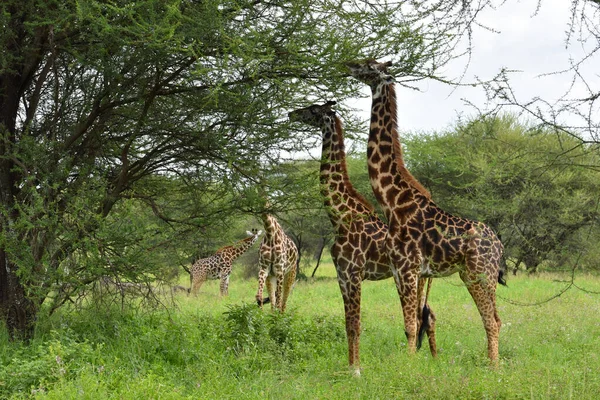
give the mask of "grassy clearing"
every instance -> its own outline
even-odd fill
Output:
[[[332,265],[324,265],[314,280],[298,282],[290,298],[288,314],[280,315],[258,310],[252,303],[256,288],[256,281],[243,281],[240,274],[232,277],[229,298],[219,299],[217,281],[206,283],[197,298],[179,295],[177,310],[154,312],[87,312],[83,314],[62,313],[43,324],[34,341],[28,346],[8,342],[4,332],[0,333],[0,398],[89,399],[260,399],[437,398],[557,398],[593,399],[600,390],[600,296],[571,289],[557,299],[537,306],[524,307],[499,299],[500,315],[504,323],[500,339],[500,367],[494,371],[487,366],[485,337],[480,318],[472,301],[457,277],[435,280],[431,302],[437,317],[438,360],[432,360],[426,347],[414,357],[406,354],[399,301],[392,280],[365,283],[363,291],[363,329],[361,345],[362,377],[354,378],[348,373],[342,302]],[[537,302],[557,293],[564,284],[559,275],[544,275],[533,278],[519,277],[509,279],[509,288],[499,287],[498,295],[521,302]],[[600,292],[600,278],[588,275],[576,278],[579,285]]]

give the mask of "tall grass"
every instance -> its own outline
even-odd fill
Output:
[[[503,324],[500,339],[500,366],[494,370],[487,365],[485,336],[480,317],[467,291],[456,277],[435,280],[430,302],[437,316],[438,359],[432,361],[426,345],[416,356],[407,355],[399,300],[392,281],[366,282],[363,287],[361,351],[362,377],[353,379],[347,367],[347,353],[342,302],[332,265],[320,267],[316,279],[297,282],[289,301],[289,312],[282,315],[259,309],[252,303],[257,286],[254,280],[243,280],[240,272],[232,277],[229,298],[219,298],[218,281],[205,283],[198,297],[178,296],[176,309],[158,311],[130,310],[124,313],[91,311],[76,313],[65,310],[42,324],[30,345],[9,342],[4,331],[0,331],[0,398],[89,399],[286,399],[493,398],[594,399],[600,390],[600,295],[573,289],[554,300],[535,306],[516,305],[511,302],[535,303],[557,293],[564,285],[557,274],[512,278],[508,288],[500,287],[498,305]],[[596,292],[600,291],[600,277],[578,276],[578,284]]]

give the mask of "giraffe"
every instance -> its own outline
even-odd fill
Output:
[[[394,78],[386,71],[391,62],[381,63],[374,60],[346,63],[352,76],[369,85],[372,92],[371,118],[367,154],[370,182],[376,198],[384,211],[389,224],[386,246],[391,258],[396,286],[401,299],[409,352],[414,353],[416,346],[415,334],[417,325],[417,281],[420,276],[446,276],[458,272],[477,306],[487,335],[488,357],[493,365],[498,364],[498,342],[501,323],[496,307],[495,293],[497,282],[504,284],[504,270],[501,266],[503,246],[493,231],[483,223],[472,221],[449,214],[436,205],[423,187],[407,170],[404,163],[397,129]]]
[[[349,179],[347,170],[343,132],[341,120],[331,107],[337,103],[331,101],[321,105],[314,105],[293,111],[289,115],[290,120],[301,122],[322,129],[322,148],[320,172],[321,191],[329,218],[335,232],[335,240],[330,251],[337,273],[337,277],[343,300],[345,314],[349,364],[355,375],[360,375],[359,353],[361,286],[363,280],[378,280],[387,279],[393,276],[388,255],[385,249],[385,239],[388,228],[376,214],[372,205],[354,188]],[[422,298],[423,304],[419,309],[427,309],[421,314],[427,318],[420,326],[419,345],[424,331],[428,334],[431,354],[435,357],[437,353],[435,342],[435,316],[426,303],[426,299]]]
[[[260,307],[265,303],[271,302],[272,309],[278,309],[282,314],[285,310],[288,297],[295,281],[298,258],[298,251],[296,246],[290,237],[286,235],[281,226],[273,215],[264,212],[261,216],[264,225],[265,235],[262,240],[259,251],[259,260],[258,291],[256,297],[257,302]],[[269,293],[269,298],[262,299],[265,282]]]
[[[191,286],[190,292],[196,296],[202,284],[208,279],[212,280],[216,279],[220,279],[220,296],[228,296],[229,279],[232,269],[232,262],[246,251],[256,242],[262,231],[251,230],[253,232],[247,231],[248,237],[235,243],[234,245],[222,247],[212,256],[195,261],[190,269]]]

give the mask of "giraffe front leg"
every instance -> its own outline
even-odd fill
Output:
[[[266,267],[261,266],[259,271],[258,280],[258,290],[256,295],[256,299],[258,306],[262,309],[265,300],[263,297],[263,293],[265,282],[267,279],[268,272]]]
[[[393,269],[393,273],[397,289],[401,302],[404,320],[405,332],[408,343],[408,351],[412,354],[416,352],[417,346],[417,310],[419,302],[417,296],[417,283],[418,277],[416,272],[408,258],[400,256],[394,264]]]
[[[228,291],[229,281],[230,275],[228,274],[224,275],[222,275],[220,282],[220,295],[224,297],[224,296],[228,296]]]
[[[338,282],[342,295],[344,306],[347,339],[348,343],[348,364],[355,376],[360,376],[360,354],[359,350],[360,338],[360,326],[361,284],[360,277],[356,274],[352,274],[346,270],[342,271],[338,270]]]
[[[412,354],[416,352],[417,336],[417,312],[416,289],[407,286],[402,288],[402,301],[401,299],[404,320],[405,328],[405,334],[407,338],[408,346],[408,351]]]

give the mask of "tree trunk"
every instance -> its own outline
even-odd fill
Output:
[[[38,310],[37,305],[30,299],[25,296],[25,291],[23,287],[15,273],[17,267],[9,261],[5,251],[0,248],[0,316],[5,323],[10,337],[13,340],[17,339],[28,340],[33,337],[34,330],[34,326]]]
[[[513,275],[516,276],[518,271],[518,269],[522,261],[522,257],[520,257],[515,264],[513,268]]]
[[[18,18],[10,20],[10,30],[16,33],[15,40],[11,41],[6,51],[15,55],[16,62],[3,69],[0,79],[0,210],[8,214],[0,215],[0,238],[9,228],[8,220],[16,220],[17,212],[14,207],[19,191],[19,184],[22,180],[20,174],[15,168],[13,156],[13,145],[17,143],[16,130],[16,124],[21,96],[31,80],[42,57],[41,46],[41,41],[44,36],[41,29],[38,30],[39,36],[31,40],[40,47],[28,48],[25,44],[26,32],[23,21]],[[34,302],[26,296],[26,290],[16,273],[17,267],[10,259],[5,248],[0,247],[0,317],[5,323],[11,339],[29,339],[33,337],[34,325],[37,314],[38,308]],[[26,56],[22,54],[27,52]]]
[[[317,270],[320,264],[320,263],[322,256],[323,251],[327,243],[327,241],[323,238],[322,237],[321,243],[317,256],[317,263],[311,275],[311,277],[314,277]]]

